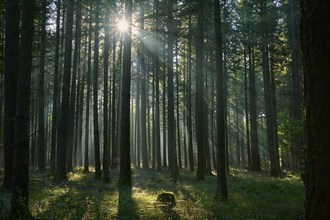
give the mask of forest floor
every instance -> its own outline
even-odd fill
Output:
[[[272,219],[277,220],[294,219],[303,214],[304,210],[304,190],[302,182],[298,176],[288,172],[279,179],[269,177],[266,171],[262,173],[251,173],[241,169],[231,169],[231,174],[228,178],[228,186],[229,198],[227,202],[213,200],[216,189],[216,176],[206,176],[205,181],[195,181],[195,174],[186,170],[181,170],[177,185],[173,185],[170,178],[170,173],[166,170],[159,172],[148,170],[133,169],[133,186],[131,190],[117,188],[118,170],[112,170],[111,175],[112,181],[107,183],[94,180],[94,173],[84,173],[80,170],[70,173],[68,181],[57,183],[45,173],[32,171],[30,175],[30,209],[35,219],[223,219],[227,220],[248,219]],[[10,201],[10,194],[0,187],[0,220],[8,212]],[[174,194],[176,201],[174,208],[166,208],[164,204],[157,202],[157,196],[163,192],[169,192]],[[4,172],[0,171],[0,183]]]

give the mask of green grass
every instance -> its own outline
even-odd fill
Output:
[[[69,180],[64,182],[55,182],[45,173],[32,172],[30,180],[30,208],[33,215],[39,219],[163,219],[170,218],[164,206],[157,201],[157,195],[163,192],[170,192],[174,194],[176,199],[176,207],[170,211],[172,216],[177,216],[181,219],[265,219],[292,219],[304,212],[304,189],[301,180],[296,175],[289,173],[280,179],[268,177],[266,173],[250,173],[243,170],[231,169],[231,176],[228,176],[228,184],[229,198],[227,202],[215,201],[216,176],[207,176],[205,181],[195,181],[195,174],[185,170],[180,171],[180,177],[176,186],[171,183],[169,171],[156,172],[151,170],[145,171],[134,169],[133,174],[133,189],[117,188],[118,171],[111,171],[112,182],[108,183],[101,181],[94,180],[94,173],[86,174],[79,170],[69,174]],[[5,217],[9,210],[10,196],[9,192],[0,188],[1,197],[0,203],[1,207],[0,216]]]

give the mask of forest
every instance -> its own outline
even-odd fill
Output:
[[[251,219],[330,219],[330,92],[330,2],[326,0],[141,0],[3,0],[0,4],[0,219]]]

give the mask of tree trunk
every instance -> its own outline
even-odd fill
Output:
[[[190,14],[189,18],[189,22],[188,41],[188,81],[187,108],[188,114],[187,118],[188,138],[188,143],[189,159],[189,163],[190,171],[194,172],[194,162],[193,143],[192,124],[192,96],[191,92],[192,82],[192,19]]]
[[[29,131],[30,121],[30,112],[27,110],[30,109],[30,103],[32,59],[32,46],[34,30],[34,24],[33,26],[35,1],[31,0],[24,0],[22,5],[23,9],[22,16],[21,37],[21,41],[19,65],[19,69],[17,93],[17,103],[15,127],[15,143],[14,154],[13,181],[11,204],[11,209],[10,211],[12,219],[31,219],[32,217],[29,208],[29,195],[28,191],[29,175],[29,141],[30,135]]]
[[[126,0],[126,7],[125,16],[129,25],[127,32],[124,33],[124,43],[123,66],[122,84],[121,99],[122,105],[121,103],[120,132],[120,168],[118,184],[120,186],[125,186],[132,187],[131,178],[131,172],[130,149],[130,90],[131,66],[131,51],[132,17],[132,0]]]
[[[292,55],[292,76],[291,74],[292,80],[292,116],[295,128],[302,128],[302,118],[301,85],[300,79],[299,60],[299,49],[298,34],[297,15],[296,4],[294,0],[289,0],[290,8],[290,22]],[[294,133],[293,142],[293,147],[296,160],[294,163],[295,168],[303,169],[303,167],[300,167],[300,163],[303,153],[303,139],[299,133]]]
[[[55,50],[54,79],[53,96],[52,117],[51,139],[51,147],[50,166],[50,170],[51,174],[55,174],[55,168],[56,160],[55,162],[56,154],[56,142],[58,127],[57,120],[58,122],[58,102],[59,90],[58,92],[59,87],[58,83],[59,73],[59,66],[60,38],[60,29],[61,7],[61,0],[58,0],[56,6],[57,10],[56,17],[56,25],[55,46]]]
[[[197,156],[198,154],[197,161],[197,169],[196,176],[197,180],[204,180],[205,163],[204,146],[204,124],[203,115],[204,111],[203,110],[204,88],[203,81],[204,83],[203,64],[203,43],[204,39],[203,26],[203,18],[204,14],[203,9],[203,0],[198,0],[198,17],[197,31],[196,54],[196,103],[195,107],[196,115],[196,128],[197,150]]]
[[[145,57],[142,51],[141,50],[143,47],[143,43],[142,41],[143,35],[142,31],[144,30],[144,7],[142,3],[140,6],[140,31],[141,29],[140,38],[141,36],[140,45],[141,49],[139,49],[139,62],[141,74],[141,122],[142,148],[142,153],[143,169],[147,169],[149,168],[148,159],[147,138],[147,131],[146,127],[147,119],[146,121],[147,112],[147,108],[146,101],[147,97],[146,88],[146,83],[147,79],[145,61]],[[153,144],[149,144],[150,147]]]
[[[176,43],[176,75],[175,73],[176,79],[176,87],[177,85],[176,92],[176,120],[177,142],[178,156],[178,160],[179,168],[182,169],[182,159],[181,144],[180,125],[180,110],[179,93],[179,89],[180,91],[179,84],[179,64],[178,55],[179,51],[178,46],[178,40]]]
[[[249,76],[250,98],[250,112],[251,118],[250,116],[251,136],[251,170],[254,171],[259,172],[261,171],[260,166],[260,158],[258,142],[257,121],[257,109],[256,103],[257,99],[256,94],[255,80],[254,63],[254,54],[253,50],[249,44],[248,48],[249,68]]]
[[[92,72],[91,68],[91,57],[92,51],[91,47],[92,35],[92,6],[90,6],[90,10],[89,12],[90,16],[89,19],[88,38],[88,56],[87,60],[88,64],[87,69],[87,84],[86,103],[86,114],[85,118],[86,122],[85,133],[85,146],[84,165],[84,172],[89,172],[89,136],[90,110],[90,103],[91,83],[91,76]]]
[[[46,19],[47,1],[45,0],[42,1],[41,12],[41,28],[40,45],[39,76],[39,88],[38,122],[38,170],[40,171],[44,171],[45,169],[45,151],[46,147],[45,138],[45,114],[44,110],[45,106],[44,102],[45,102],[44,94],[45,72],[45,64],[46,42],[46,27],[47,17]]]
[[[101,179],[101,171],[100,152],[99,133],[98,112],[98,86],[99,64],[99,20],[100,0],[97,0],[96,3],[95,25],[95,29],[94,50],[94,60],[93,81],[93,122],[94,137],[95,169],[95,179]]]
[[[78,135],[74,133],[75,123],[75,118],[77,121],[76,106],[76,92],[77,88],[76,84],[77,78],[77,74],[79,70],[80,57],[81,25],[81,2],[77,0],[76,10],[75,37],[75,41],[73,61],[72,77],[71,84],[70,98],[69,115],[68,136],[67,167],[67,171],[69,172],[73,171],[73,163],[74,139],[75,135]]]
[[[245,101],[245,118],[246,136],[246,145],[248,161],[248,169],[251,169],[251,160],[250,135],[250,125],[249,114],[248,89],[248,76],[247,67],[247,63],[246,59],[247,59],[246,55],[246,51],[244,48],[244,83]]]
[[[330,73],[330,65],[329,61],[330,57],[330,48],[328,42],[330,31],[330,14],[328,13],[330,9],[330,1],[320,1],[303,0],[301,3],[302,14],[301,25],[301,45],[303,57],[304,71],[304,99],[305,121],[305,136],[307,151],[306,201],[306,219],[330,219],[330,190],[329,186],[330,178],[330,147],[329,149],[330,137],[329,133],[330,125],[330,116],[329,112],[330,106],[330,95],[329,91]]]
[[[174,0],[169,0],[167,6],[167,21],[168,37],[167,60],[167,71],[168,81],[167,79],[168,85],[168,123],[168,139],[169,165],[171,170],[173,181],[176,185],[177,179],[177,164],[176,157],[175,134],[175,130],[174,107],[174,99],[173,76],[173,57],[174,35],[175,29],[174,25],[173,10]]]
[[[116,78],[117,80],[116,73],[117,75],[116,66],[116,35],[113,36],[112,60],[113,64],[112,79],[112,103],[111,116],[112,126],[111,130],[112,134],[111,135],[112,139],[111,142],[112,150],[111,154],[112,154],[111,164],[111,168],[116,168],[118,164],[118,154],[117,135],[117,129],[116,106]]]
[[[264,83],[264,87],[265,109],[267,125],[267,142],[269,151],[271,171],[271,176],[278,177],[280,174],[279,157],[277,143],[275,143],[275,119],[272,110],[272,102],[275,102],[272,97],[271,90],[271,79],[269,65],[269,48],[268,43],[269,39],[269,34],[267,28],[267,21],[268,17],[267,11],[266,0],[262,0],[261,5],[261,12],[262,34],[262,43],[261,47],[262,57],[263,79]]]
[[[226,106],[224,104],[224,77],[222,57],[222,37],[220,9],[220,4],[219,0],[214,0],[214,24],[215,28],[216,50],[216,60],[217,82],[217,95],[216,114],[217,136],[217,187],[216,198],[220,198],[226,200],[228,199],[227,183],[226,174],[226,166],[225,159],[226,155],[225,150],[225,110]]]
[[[20,15],[19,4],[19,0],[14,0],[10,1],[5,1],[5,8],[6,12],[5,17],[5,59],[4,82],[4,163],[4,174],[3,187],[10,189],[12,185],[13,166],[14,152],[14,147],[16,138],[15,135],[15,122],[17,90],[17,84],[19,69],[19,25]]]
[[[67,179],[66,168],[66,162],[68,139],[68,130],[69,98],[70,90],[71,68],[72,50],[72,46],[73,12],[74,0],[67,0],[67,15],[65,41],[64,69],[63,81],[62,94],[62,101],[60,119],[60,127],[58,139],[57,153],[57,165],[56,178],[60,180],[63,179]]]
[[[160,76],[159,75],[160,71],[159,64],[158,55],[159,57],[158,50],[156,50],[155,49],[153,58],[154,60],[155,80],[155,94],[156,98],[155,113],[155,129],[156,135],[155,133],[156,143],[155,142],[156,146],[155,145],[156,152],[157,170],[161,170],[161,157],[160,128],[160,103],[159,96],[160,98],[159,80]],[[156,41],[159,40],[159,2],[160,1],[156,0],[154,4],[156,16],[155,21],[155,35],[154,37]]]
[[[103,110],[103,144],[103,164],[104,180],[109,182],[110,178],[110,172],[109,168],[110,158],[110,153],[109,132],[108,103],[108,87],[109,67],[109,63],[110,41],[110,10],[109,6],[110,8],[109,2],[106,2],[106,4],[105,27],[104,52],[103,50],[104,56],[104,89],[103,93],[104,91],[103,99],[104,97]]]

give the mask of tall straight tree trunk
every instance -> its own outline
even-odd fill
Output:
[[[162,100],[163,114],[163,166],[166,167],[167,167],[168,163],[167,162],[167,150],[168,146],[167,139],[167,120],[166,101],[166,72],[167,64],[165,61],[163,67],[164,68],[163,73],[163,90],[162,94],[163,102]],[[165,40],[163,42],[163,59],[166,60],[166,53],[165,44]],[[164,38],[165,39],[165,35]]]
[[[208,60],[208,54],[206,54],[205,59],[205,68],[204,80],[205,90],[203,103],[203,107],[204,115],[203,113],[204,126],[204,130],[203,128],[204,134],[203,140],[204,146],[205,168],[205,171],[207,175],[212,175],[211,168],[211,159],[209,145],[209,109],[208,105],[209,101],[208,94],[209,94],[208,89],[208,74],[207,69],[208,71],[208,64],[207,66]]]
[[[140,5],[140,31],[141,29],[140,38],[141,36],[140,45],[141,49],[139,49],[139,54],[141,77],[141,126],[142,144],[141,142],[142,151],[143,169],[149,169],[148,160],[147,137],[146,123],[147,109],[146,101],[147,97],[146,88],[146,83],[147,79],[145,61],[145,57],[142,50],[143,50],[143,42],[142,38],[143,38],[144,22],[144,6],[141,2]],[[149,141],[149,146],[151,147],[152,145]],[[149,124],[149,119],[148,122]]]
[[[174,107],[174,97],[173,74],[173,57],[174,35],[175,29],[174,25],[173,10],[174,0],[169,0],[167,6],[167,22],[168,36],[167,59],[167,71],[168,81],[167,79],[168,85],[168,123],[168,144],[169,166],[171,169],[171,171],[174,185],[177,181],[177,164],[176,157],[175,134],[175,130]]]
[[[330,57],[330,48],[328,42],[330,32],[330,28],[329,24],[330,20],[330,1],[324,1],[320,2],[308,0],[303,0],[301,3],[302,16],[301,23],[301,45],[303,57],[304,71],[304,100],[305,122],[305,134],[307,157],[306,166],[307,164],[306,183],[306,201],[305,205],[306,209],[305,214],[306,219],[330,219],[330,190],[329,186],[330,178],[330,147],[329,149],[330,137],[329,133],[330,125],[330,116],[329,112],[330,106],[330,95],[329,91],[330,73],[330,65],[329,61]]]
[[[187,77],[188,73],[187,68],[188,65],[186,64],[188,63],[186,59],[187,55],[186,48],[186,43],[184,43],[184,50],[183,54],[184,60],[183,78],[184,86],[183,92],[184,102],[183,121],[183,136],[184,144],[183,142],[184,150],[184,167],[187,168],[188,168],[188,159],[187,140],[187,100],[187,87],[188,89]]]
[[[95,179],[101,179],[101,171],[100,152],[99,133],[98,112],[98,91],[99,59],[99,20],[100,0],[97,0],[96,3],[95,25],[95,29],[94,50],[94,60],[93,81],[93,122],[94,137],[95,169]]]
[[[160,95],[159,80],[160,76],[159,75],[160,71],[158,54],[158,50],[154,51],[153,59],[155,74],[155,94],[156,98],[155,111],[155,132],[156,132],[155,136],[156,142],[156,147],[155,145],[156,152],[157,170],[161,170],[161,150],[160,129],[160,101],[159,99]],[[155,21],[155,35],[154,37],[156,41],[159,40],[159,11],[159,1],[155,0],[154,4],[156,16]]]
[[[196,54],[196,103],[195,107],[196,115],[196,133],[198,157],[197,158],[197,169],[196,176],[197,180],[204,180],[205,163],[204,146],[204,126],[203,113],[204,113],[203,109],[204,103],[203,105],[204,93],[204,89],[203,59],[203,43],[204,39],[203,28],[203,18],[204,14],[203,9],[203,0],[198,0],[198,18],[197,31]]]
[[[211,98],[212,96],[211,105],[211,142],[212,154],[213,166],[215,170],[217,169],[216,160],[215,145],[215,137],[214,139],[215,134],[214,130],[215,126],[214,119],[215,119],[214,115],[215,111],[215,102],[214,98],[215,94],[214,71],[212,71],[211,76]],[[213,70],[215,66],[214,65],[214,56],[211,56],[211,70]]]
[[[56,160],[55,162],[56,154],[56,142],[58,127],[58,122],[57,124],[58,118],[58,102],[59,90],[58,92],[59,87],[58,83],[59,73],[59,67],[60,37],[60,29],[61,7],[61,0],[57,0],[56,10],[57,8],[56,17],[56,24],[55,45],[55,54],[54,75],[54,79],[53,96],[52,117],[51,139],[51,147],[50,166],[50,170],[51,174],[55,174],[55,168]]]
[[[292,117],[294,122],[294,126],[298,128],[302,126],[302,118],[301,85],[300,79],[299,60],[299,49],[298,34],[297,15],[296,4],[294,0],[289,0],[290,8],[290,28],[291,32],[292,62],[292,73],[291,78],[292,76]],[[293,146],[296,160],[294,163],[295,168],[299,168],[301,169],[300,164],[301,158],[303,154],[303,139],[300,134],[295,133],[293,139]]]
[[[87,84],[86,103],[86,113],[85,138],[85,146],[84,165],[84,172],[89,172],[89,135],[90,113],[90,103],[91,83],[91,76],[92,72],[91,68],[91,61],[92,47],[91,43],[92,39],[92,6],[90,6],[90,10],[89,13],[90,15],[89,20],[88,39],[88,46],[87,75]]]
[[[120,131],[120,167],[118,185],[123,186],[132,187],[131,178],[131,172],[130,149],[130,88],[131,80],[130,82],[131,74],[131,50],[132,18],[132,0],[126,0],[125,5],[125,17],[129,25],[128,30],[124,34],[124,43],[123,66],[122,84],[121,97],[121,104]]]
[[[105,30],[104,49],[103,53],[104,53],[104,94],[103,99],[104,97],[103,110],[103,117],[104,122],[103,129],[103,164],[104,180],[106,181],[110,180],[110,173],[109,169],[110,157],[110,153],[109,132],[109,125],[108,120],[109,122],[108,113],[108,87],[109,67],[109,63],[110,41],[110,15],[109,2],[107,1],[105,5],[106,5],[105,26]]]
[[[70,171],[69,172],[73,170],[73,156],[74,136],[76,135],[74,131],[75,126],[75,117],[77,121],[76,112],[76,91],[77,85],[76,87],[77,76],[79,69],[80,58],[81,34],[81,3],[82,2],[78,1],[76,7],[75,36],[75,40],[73,60],[72,78],[71,83],[70,99],[69,114],[68,136],[67,167],[67,171]]]
[[[116,78],[117,80],[116,73],[117,75],[116,66],[116,35],[113,36],[112,57],[113,66],[112,69],[112,100],[111,119],[112,123],[111,134],[112,139],[111,142],[112,149],[111,156],[112,154],[111,164],[111,168],[116,168],[118,164],[118,153],[117,136],[117,132],[116,134],[117,129],[116,106]]]
[[[5,1],[5,59],[4,82],[4,172],[3,187],[10,189],[12,185],[13,167],[14,151],[15,139],[16,141],[15,132],[15,118],[16,110],[17,86],[17,82],[19,70],[19,25],[20,15],[19,4],[19,0],[13,0],[9,1]]]
[[[261,171],[260,166],[260,158],[258,142],[257,121],[257,106],[256,100],[257,102],[256,91],[255,82],[254,61],[254,52],[251,45],[249,45],[248,48],[248,54],[249,62],[248,60],[249,68],[249,76],[250,98],[250,112],[251,118],[250,116],[251,136],[251,170],[254,171],[260,172]]]
[[[117,139],[117,151],[118,149],[117,156],[117,165],[119,164],[120,160],[120,149],[121,143],[120,145],[121,137],[120,139],[121,133],[121,128],[120,130],[121,124],[121,114],[122,114],[121,110],[122,100],[121,102],[122,86],[121,78],[122,76],[122,67],[119,67],[122,65],[123,59],[123,46],[124,44],[122,35],[121,34],[119,41],[119,47],[118,66],[120,71],[119,78],[118,88],[117,101],[117,109],[118,109],[116,113],[117,113],[116,117],[117,117]]]
[[[182,159],[181,144],[180,125],[180,112],[179,93],[179,64],[178,55],[179,51],[178,46],[178,41],[176,41],[176,75],[175,73],[176,79],[176,87],[177,85],[176,92],[176,120],[177,142],[178,156],[178,160],[179,168],[182,169]]]
[[[45,106],[44,102],[45,102],[44,92],[45,76],[45,64],[46,42],[46,27],[47,17],[46,19],[47,2],[48,1],[44,0],[42,2],[41,11],[42,9],[41,16],[41,25],[40,48],[40,58],[39,63],[40,61],[39,72],[39,89],[38,122],[39,131],[38,134],[38,170],[43,171],[45,170],[45,151],[46,147],[45,136],[45,114],[44,110]]]
[[[246,136],[246,145],[248,161],[248,168],[251,169],[251,157],[250,140],[250,126],[249,115],[248,90],[248,77],[246,55],[246,51],[244,47],[244,84],[245,102],[245,118]]]
[[[68,126],[69,104],[70,85],[71,73],[71,67],[72,51],[73,13],[74,0],[67,0],[67,13],[65,41],[64,67],[63,83],[62,92],[62,101],[60,119],[60,127],[58,139],[57,153],[57,163],[56,178],[60,180],[61,179],[67,179],[66,168],[66,162],[68,139]]]
[[[140,165],[141,144],[141,127],[140,122],[141,124],[140,109],[141,111],[140,105],[141,87],[141,78],[137,78],[137,86],[136,103],[136,115],[137,113],[136,119],[137,117],[136,128],[137,137],[136,146],[136,152],[137,168],[140,168],[141,164]],[[138,65],[138,72],[140,72],[139,67],[140,69],[140,65]]]
[[[191,91],[192,83],[192,37],[192,19],[190,14],[189,17],[189,23],[188,42],[188,86],[187,93],[188,91],[187,98],[187,108],[188,114],[187,118],[188,138],[188,143],[189,161],[189,165],[190,171],[194,172],[194,162],[193,143],[192,123],[192,95]]]
[[[262,33],[262,43],[261,47],[262,57],[263,79],[264,83],[265,111],[266,109],[267,133],[267,140],[269,151],[271,171],[271,176],[279,177],[280,173],[279,156],[277,143],[274,142],[276,141],[275,134],[275,120],[272,109],[272,102],[275,102],[272,97],[271,90],[271,79],[269,65],[269,48],[268,44],[269,39],[269,35],[267,27],[268,12],[267,11],[266,0],[261,0],[261,11]]]
[[[77,151],[76,155],[77,159],[75,164],[79,166],[82,166],[83,156],[82,154],[83,150],[82,142],[83,134],[83,125],[84,119],[83,121],[84,105],[84,95],[86,80],[86,62],[83,62],[83,67],[81,72],[82,78],[78,87],[79,102],[78,100],[76,109],[78,110],[79,114],[77,122],[77,129],[76,144]],[[88,56],[87,50],[88,46],[87,41],[88,35],[86,29],[85,34],[84,57]]]
[[[226,106],[223,104],[225,103],[224,96],[224,77],[222,55],[222,37],[220,8],[220,4],[219,0],[214,0],[214,19],[216,46],[216,58],[217,84],[216,89],[217,87],[217,95],[216,114],[217,136],[217,187],[216,198],[220,198],[226,200],[228,199],[227,182],[226,176],[225,145],[225,110]]]
[[[27,110],[30,109],[31,76],[32,66],[32,48],[34,29],[33,20],[34,22],[34,13],[35,1],[31,0],[24,0],[22,5],[23,9],[22,15],[21,38],[19,66],[18,84],[17,91],[17,103],[15,127],[15,144],[14,153],[13,182],[10,215],[12,219],[29,219],[32,217],[29,209],[29,186],[29,143],[30,135],[29,131],[30,121],[30,112]]]
[[[236,161],[238,166],[240,166],[242,165],[241,160],[241,156],[243,157],[245,155],[241,155],[241,147],[240,139],[239,122],[239,114],[238,110],[239,112],[238,103],[238,94],[236,94],[236,104],[235,108],[236,118],[235,117],[236,125]]]

